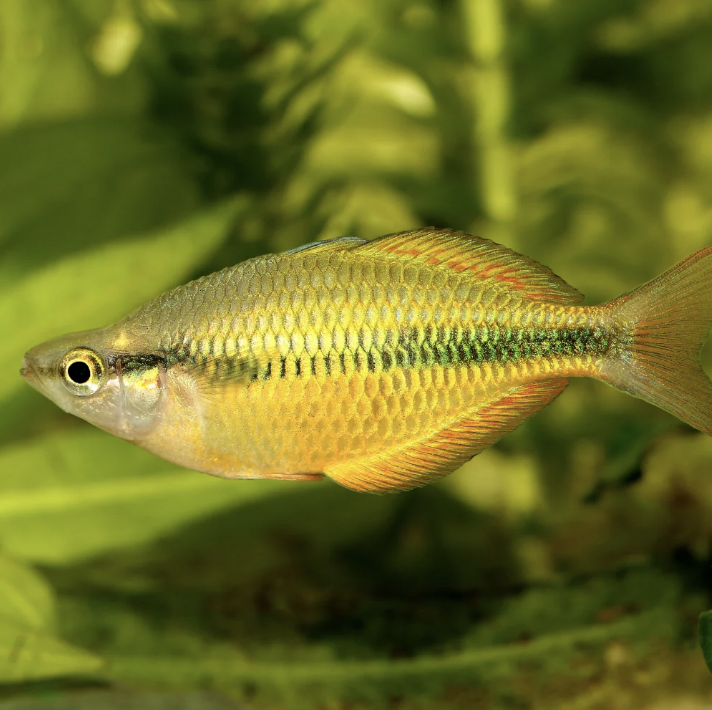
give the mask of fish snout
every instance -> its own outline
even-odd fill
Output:
[[[25,379],[32,383],[37,381],[38,379],[33,360],[27,353],[23,359],[20,370],[20,375]]]

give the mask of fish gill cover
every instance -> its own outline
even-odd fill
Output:
[[[594,381],[576,380],[556,402],[441,483],[397,496],[364,496],[324,483],[219,480],[174,467],[62,413],[23,384],[17,373],[25,349],[64,332],[105,325],[171,286],[262,253],[344,235],[366,238],[434,224],[488,237],[546,265],[597,304],[630,290],[712,240],[712,0],[363,0],[202,0],[2,0],[0,12],[0,398],[0,708],[120,708],[491,709],[571,707],[704,708],[712,701],[712,683],[697,643],[697,615],[712,605],[712,440],[659,410]],[[709,657],[708,617],[702,618],[703,649]]]

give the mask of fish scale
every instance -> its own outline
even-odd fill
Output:
[[[603,306],[578,306],[581,295],[544,267],[495,243],[447,230],[424,229],[383,237],[372,242],[351,238],[320,242],[283,254],[260,257],[169,291],[109,328],[61,337],[27,353],[25,372],[28,380],[65,408],[176,463],[224,477],[318,479],[324,474],[344,485],[360,491],[386,492],[420,486],[447,474],[557,397],[572,376],[592,376],[654,402],[705,431],[712,431],[712,390],[695,360],[712,320],[712,308],[705,284],[712,276],[712,249],[702,250],[641,289]],[[92,378],[86,383],[71,381],[67,364],[73,357],[86,364]]]
[[[250,421],[233,427],[235,438],[214,448],[204,436],[200,454],[232,469],[234,459],[241,453],[242,474],[250,476],[287,467],[306,473],[319,473],[343,457],[364,458],[388,447],[397,448],[409,440],[433,434],[477,404],[535,379],[542,369],[537,363],[547,358],[546,373],[584,374],[595,366],[595,356],[605,354],[601,338],[593,338],[590,328],[596,318],[593,311],[577,312],[576,328],[565,331],[545,325],[550,314],[556,323],[569,321],[576,312],[571,308],[527,302],[498,291],[464,283],[466,277],[457,272],[434,280],[431,267],[407,267],[401,264],[358,263],[355,256],[330,252],[293,258],[271,256],[245,267],[235,267],[201,282],[201,295],[182,319],[170,314],[175,333],[158,347],[169,351],[172,342],[200,342],[198,349],[173,349],[173,361],[193,367],[208,363],[218,381],[230,370],[230,362],[219,359],[229,342],[250,333],[249,351],[263,365],[253,373],[251,390],[240,383],[207,396],[221,400],[210,407],[220,415],[204,416],[205,430],[221,430],[249,410]],[[251,307],[231,318],[231,309],[219,307],[217,290],[247,299]],[[274,290],[281,283],[292,287],[290,310],[275,319],[282,294]],[[359,280],[379,273],[393,280],[374,287]],[[300,381],[305,379],[316,382],[308,408]],[[184,303],[194,285],[169,295],[168,300]],[[532,344],[527,358],[514,343],[527,339]],[[135,320],[153,319],[152,307],[135,315]],[[455,293],[474,299],[470,302],[455,302]],[[526,320],[531,324],[528,330],[517,325]],[[275,449],[286,451],[279,459],[274,456]],[[584,357],[573,358],[578,345]],[[306,429],[316,430],[305,439]],[[339,303],[338,321],[334,303]],[[431,370],[423,379],[419,373]]]

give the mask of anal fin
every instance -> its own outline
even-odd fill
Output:
[[[460,419],[434,434],[401,447],[384,451],[373,456],[328,467],[324,472],[333,480],[346,487],[362,492],[384,493],[402,491],[425,485],[445,476],[516,428],[527,418],[551,402],[567,387],[568,380],[560,378],[522,385],[505,392],[500,398],[470,410]]]

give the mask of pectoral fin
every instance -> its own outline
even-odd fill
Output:
[[[468,411],[463,418],[454,422],[444,429],[428,437],[399,448],[388,450],[370,457],[328,467],[324,473],[343,486],[362,492],[386,493],[406,490],[425,485],[447,475],[520,425],[523,421],[555,399],[569,384],[565,378],[527,384],[510,390],[500,398]]]
[[[309,481],[314,482],[322,480],[324,478],[324,474],[318,473],[267,473],[263,474],[246,476],[249,478],[258,479],[286,480],[291,481]],[[235,478],[239,478],[242,476],[230,476]]]

